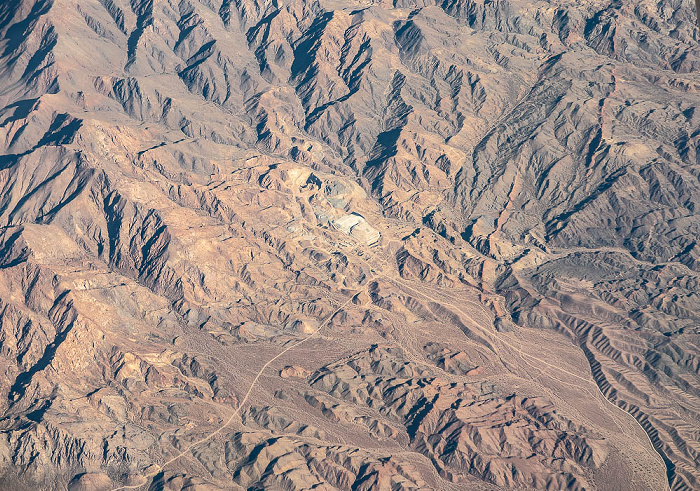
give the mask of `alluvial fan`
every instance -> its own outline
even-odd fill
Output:
[[[692,0],[392,0],[5,0],[0,3],[0,371],[0,489],[149,489],[529,489],[700,490],[700,35]]]

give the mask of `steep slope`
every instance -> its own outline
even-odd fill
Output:
[[[700,113],[700,38],[691,0],[565,2],[556,0],[334,1],[180,0],[13,0],[0,4],[0,357],[2,487],[10,489],[216,488],[353,489],[694,489],[700,486],[700,284]]]

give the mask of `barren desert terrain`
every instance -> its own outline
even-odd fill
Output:
[[[0,400],[0,490],[189,490],[242,489],[453,490],[546,489],[648,491],[700,489],[700,37],[693,0],[206,0],[1,0],[0,5]]]

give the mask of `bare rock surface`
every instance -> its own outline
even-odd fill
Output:
[[[8,0],[0,3],[0,395],[0,488],[5,489],[519,489],[700,489],[700,38],[692,1],[548,0],[355,0]]]

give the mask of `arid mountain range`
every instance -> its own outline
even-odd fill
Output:
[[[0,490],[411,489],[700,490],[700,40],[693,0],[375,0],[4,0],[0,1],[0,479]]]

